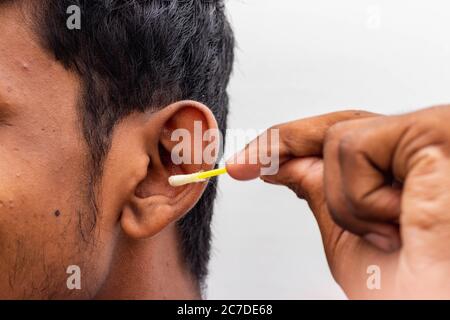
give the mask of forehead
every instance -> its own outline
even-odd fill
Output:
[[[81,133],[78,113],[79,95],[79,81],[77,76],[66,69],[41,47],[34,32],[22,11],[15,6],[0,6],[0,123],[9,123],[8,128],[0,127],[1,148],[15,149],[19,145],[21,150],[27,150],[31,153],[44,156],[52,152],[60,152],[63,146],[70,147],[81,142]]]
[[[0,99],[5,103],[10,103],[18,107],[25,105],[32,99],[36,102],[42,101],[57,103],[62,103],[61,99],[62,93],[67,93],[66,98],[70,98],[70,94],[77,82],[75,76],[69,72],[38,44],[37,38],[29,21],[25,16],[24,12],[15,5],[0,5],[0,33],[1,37],[0,46]]]

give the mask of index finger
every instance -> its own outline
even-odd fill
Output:
[[[298,120],[274,126],[269,129],[246,146],[244,150],[236,154],[225,163],[230,176],[238,180],[252,180],[264,175],[264,169],[271,165],[267,163],[266,155],[272,161],[278,161],[277,165],[281,165],[287,161],[294,158],[309,157],[321,157],[325,138],[327,132],[330,127],[339,122],[361,118],[376,116],[376,114],[364,111],[354,110],[347,110]],[[273,137],[277,137],[276,141],[269,141],[268,137]],[[276,130],[277,134],[273,134]],[[275,155],[277,159],[272,156]]]

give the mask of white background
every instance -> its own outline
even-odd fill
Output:
[[[243,128],[264,129],[276,123],[346,108],[358,108],[389,114],[404,112],[440,103],[450,102],[450,2],[446,0],[308,0],[227,0],[228,13],[237,38],[237,59],[230,88],[231,104],[230,128]],[[322,298],[339,299],[346,298],[333,280],[328,269],[316,224],[306,205],[287,190],[258,182],[238,183],[225,176],[221,181],[213,226],[214,238],[207,297],[211,299],[308,299]]]

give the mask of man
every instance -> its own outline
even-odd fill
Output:
[[[450,251],[448,245],[450,238],[450,130],[447,123],[450,118],[450,106],[440,106],[398,116],[381,116],[359,111],[343,111],[295,121],[273,127],[279,131],[281,167],[277,175],[260,177],[266,182],[290,187],[301,199],[306,199],[318,222],[329,265],[333,275],[348,297],[361,299],[376,298],[387,299],[450,298]],[[246,180],[259,177],[261,164],[243,161],[257,157],[259,151],[256,144],[252,143],[245,150],[228,161],[228,173],[237,179]],[[371,281],[370,273],[379,279]]]
[[[219,0],[203,1],[150,0],[146,1],[86,0],[2,0],[0,4],[0,181],[0,298],[142,298],[199,298],[209,256],[210,226],[216,184],[197,184],[174,189],[166,181],[170,175],[211,169],[211,165],[173,165],[169,157],[174,144],[169,134],[177,129],[193,130],[193,121],[201,121],[204,129],[225,129],[228,103],[226,90],[233,62],[233,35],[224,14],[223,2]],[[81,10],[81,29],[68,27],[68,8],[74,5]]]

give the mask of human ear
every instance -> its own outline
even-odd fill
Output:
[[[171,175],[195,173],[199,171],[212,169],[215,165],[219,151],[221,141],[217,123],[213,114],[206,106],[194,101],[182,101],[173,104],[144,118],[140,123],[141,130],[137,130],[134,138],[140,139],[142,143],[136,144],[143,147],[133,148],[131,159],[148,159],[144,161],[136,161],[136,169],[138,179],[131,179],[133,184],[132,190],[123,208],[120,218],[121,227],[129,237],[138,239],[152,237],[170,224],[178,220],[196,204],[205,190],[207,182],[191,184],[176,188],[169,185],[168,179]]]

